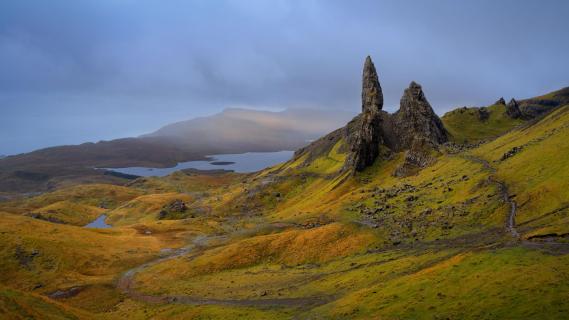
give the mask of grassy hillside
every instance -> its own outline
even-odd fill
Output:
[[[474,121],[477,109],[447,114],[444,121],[456,141],[478,141],[498,137],[468,151],[441,152],[431,165],[406,178],[393,175],[405,158],[398,152],[355,175],[341,171],[346,155],[346,143],[339,136],[318,148],[304,150],[288,162],[251,174],[223,173],[204,175],[193,172],[179,172],[164,178],[140,178],[126,186],[92,185],[61,189],[53,192],[0,205],[0,268],[0,312],[11,318],[28,318],[127,319],[205,318],[282,319],[299,318],[322,319],[564,319],[569,311],[569,240],[568,155],[569,106],[561,107],[541,119],[524,123],[503,118],[502,106],[492,106],[486,123]],[[114,228],[97,230],[78,227],[103,212]],[[37,213],[60,220],[55,223],[29,213]],[[517,236],[508,228],[512,218]]]
[[[120,204],[135,198],[143,193],[137,189],[105,184],[92,184],[65,188],[49,193],[44,194],[34,197],[21,199],[8,202],[0,202],[0,210],[37,217],[45,220],[82,226],[88,223],[104,212],[115,208]]]
[[[467,108],[461,108],[448,112],[441,118],[445,127],[451,135],[452,142],[460,143],[475,143],[484,140],[495,138],[517,126],[525,122],[520,119],[512,119],[505,114],[505,105],[492,105],[485,108],[479,108],[475,107]],[[483,117],[482,114],[488,114]]]
[[[545,119],[534,125],[522,128],[476,149],[472,153],[491,162],[497,170],[496,176],[507,184],[513,197],[518,204],[517,222],[526,237],[546,235],[562,238],[569,234],[569,194],[564,190],[569,190],[569,158],[565,155],[569,154],[569,145],[566,140],[569,133],[569,106],[565,106],[548,115]]]

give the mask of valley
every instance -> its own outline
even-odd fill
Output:
[[[0,202],[0,313],[11,319],[409,319],[565,319],[569,311],[569,187],[569,108],[566,88],[542,97],[505,103],[503,99],[485,108],[459,108],[439,118],[433,111],[421,86],[413,81],[404,91],[400,109],[392,115],[382,110],[383,96],[375,67],[369,56],[365,63],[362,84],[362,113],[344,126],[297,150],[287,161],[250,173],[190,170],[178,171],[161,177],[149,176],[119,182],[64,185],[46,193]],[[101,216],[110,228],[84,228]]]

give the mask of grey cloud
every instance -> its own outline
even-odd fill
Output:
[[[249,1],[65,0],[15,0],[0,2],[0,125],[4,139],[0,139],[0,153],[14,153],[45,145],[101,139],[151,131],[166,123],[194,116],[211,114],[231,106],[280,109],[290,107],[310,107],[358,111],[362,59],[370,53],[377,65],[389,110],[396,109],[404,87],[413,79],[422,84],[431,103],[440,114],[454,106],[487,104],[502,96],[528,97],[568,85],[569,62],[565,57],[569,44],[565,39],[569,24],[565,16],[569,5],[566,1],[435,1],[336,1],[314,0]],[[18,142],[18,136],[41,136],[60,138],[38,139],[39,143]],[[84,115],[84,126],[74,130],[73,121]],[[79,129],[70,139],[61,138]]]

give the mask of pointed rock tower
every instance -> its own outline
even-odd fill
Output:
[[[361,171],[373,163],[380,153],[380,146],[383,142],[381,130],[382,124],[381,112],[383,105],[383,95],[375,67],[369,55],[365,61],[363,70],[362,83],[362,112],[358,119],[354,120],[354,130],[348,133],[349,154],[346,163],[345,168]]]
[[[434,160],[433,153],[437,153],[439,145],[448,141],[448,134],[442,122],[433,110],[426,98],[421,86],[412,81],[408,88],[406,88],[400,102],[400,109],[393,116],[393,126],[398,139],[398,150],[406,150],[404,163],[394,172],[395,176],[405,176],[411,174],[428,165]]]
[[[400,101],[400,109],[394,116],[394,128],[398,137],[399,143],[399,149],[409,149],[417,141],[422,141],[433,146],[441,144],[448,141],[448,134],[440,119],[435,113],[426,98],[421,86],[413,81],[405,91]]]
[[[362,78],[362,112],[358,115],[344,127],[333,132],[304,148],[298,150],[295,154],[295,160],[306,155],[305,163],[331,151],[339,142],[343,141],[338,152],[346,154],[346,159],[341,172],[349,171],[353,173],[361,171],[370,166],[378,159],[389,159],[393,153],[405,152],[405,161],[394,174],[398,176],[412,174],[436,160],[435,156],[440,150],[439,145],[448,141],[448,134],[441,120],[435,113],[426,98],[421,86],[413,81],[405,91],[400,103],[400,110],[393,114],[389,114],[383,110],[383,94],[375,67],[369,55],[365,60]]]

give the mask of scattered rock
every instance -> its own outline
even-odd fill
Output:
[[[520,118],[522,115],[518,104],[516,100],[512,98],[508,104],[506,106],[506,113],[510,118],[515,119]]]
[[[26,213],[25,215],[35,219],[41,220],[53,223],[62,224],[66,224],[66,222],[62,220],[57,218],[50,215],[45,215],[41,213],[37,213],[31,212],[30,213]]]
[[[39,250],[35,249],[33,249],[29,252],[24,249],[21,245],[16,246],[16,247],[14,255],[16,259],[17,259],[20,266],[25,268],[29,270],[31,270],[33,261],[36,257],[40,255],[40,254]]]
[[[478,118],[479,120],[484,121],[488,119],[490,115],[490,114],[487,108],[483,107],[482,107],[478,109],[477,108],[477,112]]]
[[[418,197],[414,195],[409,195],[411,196],[406,197],[405,201],[408,202],[412,202],[417,200],[418,198]]]
[[[186,211],[187,207],[185,203],[181,200],[177,199],[167,205],[167,209],[172,212],[182,212]]]
[[[523,150],[523,147],[521,146],[517,146],[515,147],[514,147],[502,155],[500,161],[503,161],[507,159],[512,157],[517,154]]]
[[[186,216],[184,214],[187,210],[188,209],[186,204],[181,200],[180,199],[176,199],[163,207],[158,214],[158,218],[159,220],[168,219],[178,219],[183,218]]]
[[[72,287],[68,289],[58,290],[53,292],[47,295],[52,299],[63,299],[70,298],[77,295],[78,294],[86,288],[83,286],[75,286],[77,287]]]
[[[502,97],[493,104],[498,105],[506,105],[506,102],[504,98]]]

